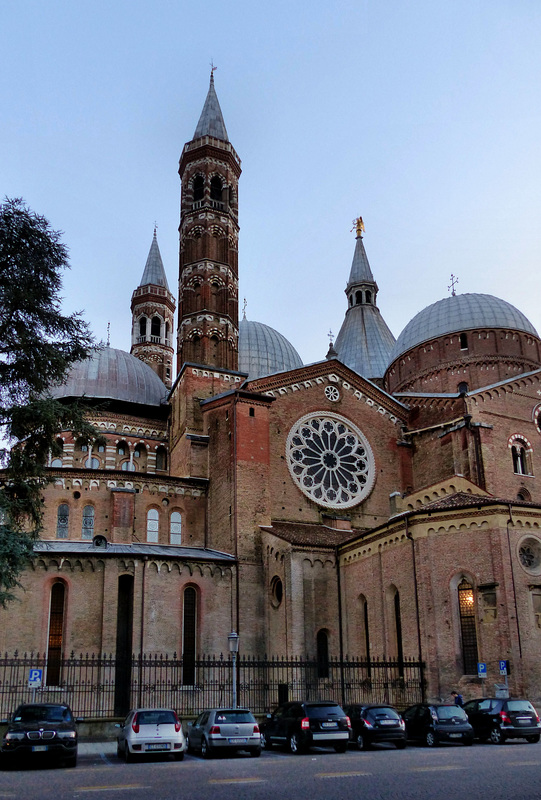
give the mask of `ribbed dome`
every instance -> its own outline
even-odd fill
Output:
[[[490,295],[473,293],[447,297],[427,307],[416,315],[406,326],[398,338],[390,356],[389,364],[408,350],[424,342],[447,334],[482,328],[496,328],[522,331],[538,337],[537,331],[521,311],[506,301]]]
[[[74,365],[69,373],[66,382],[50,391],[55,398],[68,397],[80,397],[84,395],[89,398],[108,399],[155,406],[159,406],[167,396],[168,389],[149,365],[128,353],[114,348],[106,347],[95,353],[89,358]]]
[[[267,325],[257,322],[244,319],[240,321],[239,332],[239,371],[247,373],[251,379],[278,372],[290,370],[303,366],[301,358],[290,342],[279,332]]]

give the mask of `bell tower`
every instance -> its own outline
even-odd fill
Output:
[[[187,362],[237,371],[238,367],[238,233],[238,182],[241,172],[241,162],[229,140],[214,85],[213,67],[207,97],[192,140],[184,146],[179,165],[181,188],[179,280],[179,299],[177,371]]]

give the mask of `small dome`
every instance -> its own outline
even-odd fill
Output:
[[[447,334],[482,328],[495,328],[516,330],[528,333],[538,337],[537,331],[522,312],[508,302],[490,295],[470,293],[447,297],[427,307],[416,315],[406,326],[398,338],[390,356],[389,365],[405,352],[424,342]]]
[[[168,395],[168,389],[149,365],[128,353],[114,348],[106,347],[97,351],[89,358],[74,365],[71,369],[66,380],[62,385],[51,390],[51,395],[56,398],[85,396],[89,398],[107,399],[154,406],[159,406]]]
[[[251,379],[274,373],[298,368],[304,366],[301,358],[291,343],[279,332],[267,325],[257,322],[244,319],[240,321],[239,332],[239,371],[247,373]]]

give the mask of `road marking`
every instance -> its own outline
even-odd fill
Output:
[[[466,767],[451,765],[435,765],[437,766],[415,767],[410,768],[410,771],[418,772],[441,771],[463,770],[467,768]]]
[[[318,773],[315,777],[324,779],[333,778],[348,777],[371,776],[373,773],[362,771],[356,771],[354,772],[347,772],[325,773]]]
[[[121,791],[139,789],[151,789],[152,787],[139,784],[126,784],[114,786],[110,785],[105,786],[79,787],[74,790],[75,793],[80,792],[93,792],[116,791]]]
[[[523,761],[521,762],[508,762],[507,766],[539,766],[539,761]]]
[[[248,777],[244,778],[240,778],[216,779],[210,779],[209,782],[211,784],[218,784],[249,783],[259,783],[266,782],[266,779]]]

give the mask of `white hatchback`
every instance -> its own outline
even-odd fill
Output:
[[[175,711],[171,709],[143,709],[132,709],[123,723],[116,726],[119,730],[117,737],[117,755],[129,762],[133,761],[137,756],[145,756],[171,754],[178,761],[183,760],[186,747],[186,740],[182,729],[182,725]]]

